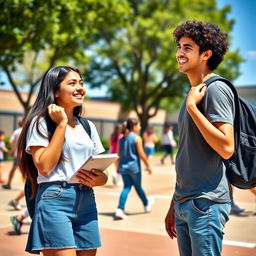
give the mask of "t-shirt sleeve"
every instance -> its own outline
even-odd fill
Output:
[[[101,153],[105,151],[105,150],[102,144],[96,128],[94,124],[90,121],[88,119],[91,130],[91,139],[93,142],[94,147],[93,150],[93,155],[96,155]]]
[[[206,117],[211,123],[218,122],[228,123],[233,125],[234,122],[235,112],[234,95],[231,89],[225,83],[220,81],[217,81],[213,83],[207,88],[207,92],[205,96],[204,103],[205,101],[204,108],[204,112]]]
[[[39,122],[39,123],[38,127],[40,131],[45,137],[42,137],[37,130],[36,125],[35,119],[34,118],[30,125],[27,133],[26,144],[26,152],[30,154],[31,154],[30,146],[38,146],[47,147],[49,143],[49,141],[47,137],[48,135],[47,128],[45,120],[41,119]]]
[[[15,141],[16,134],[16,130],[11,134],[10,141]]]
[[[2,141],[0,143],[0,148],[2,151],[2,148],[6,147],[5,143],[6,142]]]

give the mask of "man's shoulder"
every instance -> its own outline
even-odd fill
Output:
[[[214,96],[221,97],[221,95],[224,95],[229,97],[233,97],[233,93],[230,87],[223,81],[216,80],[209,85],[207,89],[207,94],[210,96]]]

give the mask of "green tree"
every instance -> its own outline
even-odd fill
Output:
[[[99,30],[101,41],[94,50],[94,55],[91,61],[89,71],[89,80],[92,86],[99,87],[103,85],[107,85],[112,96],[112,99],[121,103],[124,109],[131,109],[135,110],[141,122],[143,133],[150,118],[156,115],[163,101],[163,105],[170,104],[179,102],[178,98],[183,98],[185,93],[188,88],[188,82],[186,77],[178,72],[175,55],[176,53],[176,44],[172,38],[172,32],[177,25],[187,20],[199,20],[212,22],[219,25],[223,30],[229,33],[233,27],[234,21],[227,18],[227,15],[230,10],[229,6],[222,9],[217,9],[215,0],[197,0],[193,1],[187,0],[152,0],[148,1],[144,0],[129,0],[129,6],[130,14],[129,19],[124,26],[117,30],[106,27]],[[239,75],[238,65],[242,61],[238,51],[228,53],[225,60],[219,69],[219,73],[224,75],[231,80]]]
[[[86,49],[89,49],[94,42],[99,40],[97,33],[98,29],[106,26],[118,28],[126,18],[127,14],[126,7],[126,1],[120,0],[107,0],[103,1],[99,0],[57,0],[53,1],[49,0],[10,0],[6,1],[0,0],[0,7],[1,11],[0,20],[0,70],[5,73],[9,82],[23,107],[26,114],[30,107],[32,94],[36,91],[37,86],[42,77],[42,72],[54,65],[62,63],[67,63],[81,66],[85,71],[89,58],[86,54]],[[27,86],[28,95],[26,99],[22,98],[21,93],[22,86]]]

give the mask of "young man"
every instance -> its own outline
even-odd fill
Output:
[[[187,75],[191,86],[190,90],[181,109],[178,122],[180,139],[179,148],[176,159],[176,188],[165,221],[166,230],[171,238],[177,237],[180,256],[202,256],[209,255],[216,256],[221,255],[224,225],[228,220],[230,210],[231,194],[222,159],[227,159],[231,157],[234,151],[234,134],[233,125],[235,110],[232,91],[223,82],[217,81],[213,83],[207,88],[204,81],[215,75],[213,72],[222,60],[224,55],[228,48],[227,35],[220,30],[216,25],[208,23],[195,21],[188,21],[174,29],[174,36],[178,46],[176,55],[179,71]]]

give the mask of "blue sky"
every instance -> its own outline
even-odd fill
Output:
[[[218,7],[222,7],[226,5],[231,5],[232,9],[228,17],[235,19],[235,23],[231,34],[232,38],[231,47],[232,50],[239,48],[241,56],[246,60],[240,66],[241,76],[233,82],[237,86],[256,85],[256,0],[217,0]]]

